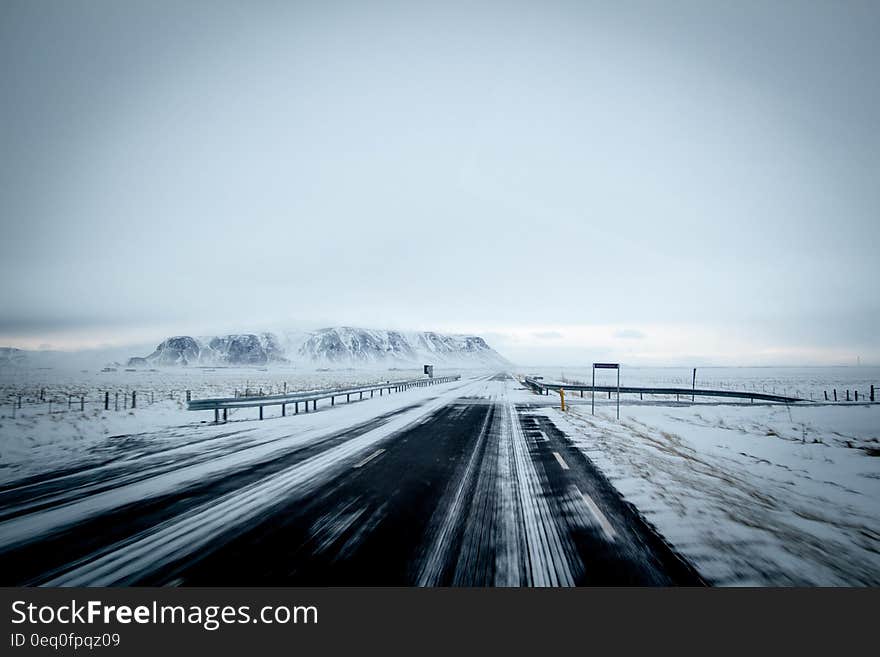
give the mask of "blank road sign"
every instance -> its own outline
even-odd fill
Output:
[[[592,367],[599,369],[619,369],[619,363],[594,363]]]

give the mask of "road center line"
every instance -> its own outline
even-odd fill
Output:
[[[360,468],[379,456],[386,451],[384,448],[380,448],[367,457],[362,460],[353,466],[353,468]]]
[[[554,451],[553,454],[560,466],[563,470],[569,470],[569,467],[558,452]]]
[[[608,541],[614,541],[617,534],[605,516],[590,496],[585,494],[575,485],[574,488],[580,496],[590,512],[599,524]]]

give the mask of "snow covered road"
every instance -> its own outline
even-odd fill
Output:
[[[517,382],[507,376],[483,377],[402,393],[382,400],[264,422],[180,428],[177,441],[130,440],[132,449],[119,449],[103,461],[6,483],[0,490],[0,569],[4,584],[97,585],[149,584],[220,585],[348,584],[430,585],[697,584],[700,577],[659,539],[573,444],[545,416],[533,413]]]

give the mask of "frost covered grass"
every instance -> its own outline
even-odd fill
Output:
[[[606,474],[623,496],[713,583],[723,585],[880,585],[880,405],[846,406],[754,406],[702,405],[679,407],[644,405],[622,407],[619,424],[605,405],[592,417],[588,406],[574,405],[567,414],[551,408],[545,411]]]

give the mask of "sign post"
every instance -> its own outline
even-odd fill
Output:
[[[596,369],[613,369],[617,370],[617,418],[619,421],[620,413],[620,363],[593,363],[592,378],[592,390],[591,411],[594,416],[595,412],[595,373]]]

